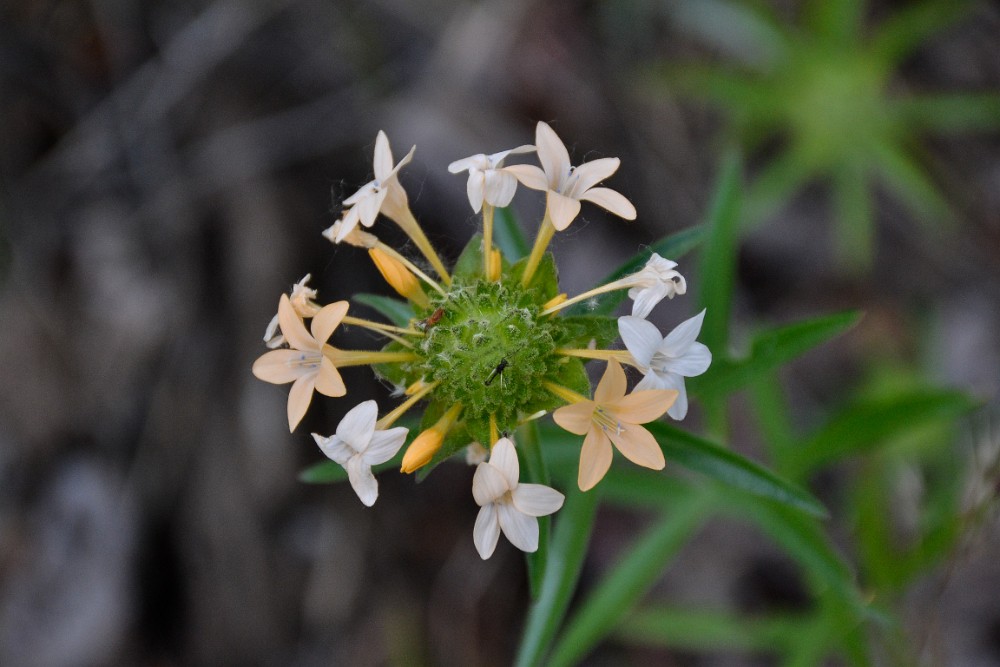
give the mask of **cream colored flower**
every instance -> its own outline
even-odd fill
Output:
[[[530,188],[547,192],[547,203],[549,215],[555,229],[561,231],[567,228],[578,215],[583,200],[589,201],[624,219],[633,220],[637,217],[635,208],[622,194],[608,188],[594,186],[614,174],[620,164],[619,158],[601,158],[575,167],[571,165],[566,147],[549,125],[540,121],[536,128],[536,146],[541,168],[531,165],[513,165],[506,168],[506,172],[514,174],[521,183]]]
[[[448,167],[448,171],[453,174],[468,170],[467,195],[474,212],[479,213],[484,203],[497,207],[506,207],[512,200],[516,190],[517,180],[510,168],[503,166],[503,161],[508,155],[534,152],[535,147],[531,145],[523,145],[516,148],[488,155],[478,154],[451,163]]]
[[[678,421],[686,416],[688,404],[684,378],[702,375],[711,364],[712,355],[708,347],[697,341],[705,314],[704,310],[697,315],[683,322],[664,337],[655,325],[638,317],[619,317],[619,331],[623,341],[645,375],[642,381],[636,386],[636,390],[655,389],[671,389],[678,391],[678,398],[666,413]]]
[[[321,309],[315,301],[317,290],[310,288],[306,285],[311,278],[311,274],[306,274],[301,280],[292,287],[290,298],[293,308],[300,318],[311,318]],[[284,336],[278,333],[278,317],[276,313],[267,327],[263,340],[268,348],[273,349],[280,347],[285,341]]]
[[[383,430],[376,430],[378,406],[373,399],[357,405],[346,414],[337,427],[336,434],[328,437],[313,433],[313,438],[326,456],[346,469],[351,486],[365,506],[372,506],[378,497],[378,483],[371,471],[371,467],[384,463],[393,458],[402,446],[408,433],[408,428],[400,427]]]
[[[320,234],[334,244],[338,244],[342,242],[346,242],[350,245],[357,247],[372,248],[378,246],[378,238],[371,234],[356,228],[356,221],[353,228],[345,232],[343,220],[338,220],[332,225]]]
[[[519,483],[519,465],[513,442],[503,437],[494,445],[489,461],[478,464],[473,481],[473,496],[481,508],[474,527],[474,543],[479,554],[485,561],[494,553],[501,530],[515,547],[526,552],[535,552],[538,547],[539,533],[537,517],[552,514],[563,505],[564,495],[545,485]]]
[[[604,374],[595,391],[593,400],[585,400],[557,409],[552,416],[558,425],[576,435],[586,435],[581,452],[578,484],[581,491],[589,490],[603,478],[612,463],[612,443],[627,458],[638,465],[658,470],[665,466],[665,460],[658,444],[651,434],[641,425],[659,419],[677,399],[678,391],[662,389],[637,390],[626,396],[627,384],[625,373],[618,361],[611,359]]]
[[[291,349],[271,350],[255,361],[252,370],[257,379],[276,384],[293,383],[288,397],[287,414],[290,432],[298,425],[310,405],[314,389],[324,395],[337,398],[346,394],[346,389],[339,373],[330,358],[323,353],[325,344],[348,311],[348,301],[341,301],[325,306],[314,315],[311,324],[311,335],[291,305],[288,295],[282,294],[278,310],[279,325]]]
[[[682,295],[686,293],[686,282],[683,276],[675,269],[677,263],[653,253],[642,270],[630,277],[637,285],[629,290],[628,295],[633,301],[632,315],[641,318],[647,317],[654,306],[664,298],[672,298],[676,295]]]
[[[338,244],[360,223],[367,227],[371,227],[380,212],[391,219],[398,220],[404,218],[408,209],[408,200],[405,190],[398,181],[397,175],[399,170],[411,161],[415,146],[395,166],[387,137],[381,129],[377,136],[374,153],[373,166],[375,178],[363,186],[355,193],[343,201],[343,205],[351,207],[343,215],[341,228],[333,240]]]

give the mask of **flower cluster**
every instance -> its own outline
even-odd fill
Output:
[[[331,436],[312,435],[324,454],[345,468],[351,485],[365,506],[375,504],[379,488],[371,468],[393,461],[409,438],[409,429],[392,425],[417,404],[425,403],[422,421],[401,459],[401,472],[426,474],[441,461],[465,450],[466,460],[477,465],[472,482],[474,500],[481,508],[474,530],[474,543],[483,559],[492,555],[501,531],[516,548],[530,552],[538,549],[538,518],[559,510],[564,495],[545,485],[519,482],[518,449],[511,437],[520,425],[550,413],[556,425],[583,437],[577,483],[584,492],[594,487],[611,467],[614,448],[636,465],[659,470],[666,464],[660,447],[644,425],[665,415],[682,420],[688,410],[684,379],[704,372],[712,361],[709,349],[696,341],[705,312],[685,321],[664,337],[646,318],[658,301],[686,293],[686,283],[673,262],[654,253],[639,271],[571,298],[559,291],[556,266],[547,248],[556,231],[566,230],[579,215],[582,201],[593,203],[626,220],[636,219],[636,209],[621,193],[598,185],[618,170],[618,158],[602,158],[573,167],[564,144],[548,124],[539,121],[534,144],[458,160],[449,166],[450,173],[468,172],[467,195],[474,212],[482,214],[483,232],[474,237],[449,271],[413,215],[397,174],[412,158],[414,149],[395,163],[386,135],[380,131],[375,144],[374,179],[344,201],[342,217],[322,234],[333,243],[364,248],[387,283],[406,301],[384,310],[390,324],[349,316],[347,300],[321,306],[307,276],[279,298],[278,311],[264,335],[269,350],[253,364],[257,378],[274,384],[292,383],[287,410],[289,429],[294,430],[308,410],[314,391],[335,398],[348,393],[338,368],[368,364],[380,378],[395,386],[406,399],[379,419],[376,401],[366,400],[349,411]],[[546,193],[546,210],[528,256],[513,262],[493,244],[495,208],[510,205],[519,184]],[[633,302],[631,315],[618,318],[576,313],[571,307],[608,292],[626,290]],[[329,342],[340,324],[364,327],[388,339],[382,350],[343,350]],[[415,262],[385,244],[370,231],[380,214],[400,227],[423,257]],[[599,359],[607,364],[602,378],[592,392],[584,362]],[[636,367],[644,376],[630,393],[623,365]],[[535,153],[540,164],[503,165],[507,158]],[[626,349],[610,348],[619,335]]]

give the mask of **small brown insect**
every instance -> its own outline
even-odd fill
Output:
[[[424,330],[428,329],[433,326],[443,317],[444,313],[444,308],[438,308],[427,318],[420,323],[420,328]]]

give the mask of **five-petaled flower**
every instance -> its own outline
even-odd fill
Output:
[[[310,405],[314,389],[327,396],[338,397],[346,394],[346,389],[338,371],[329,357],[324,354],[326,343],[348,311],[348,301],[341,301],[325,306],[314,315],[311,322],[311,335],[296,313],[287,295],[282,294],[278,309],[278,319],[281,330],[291,349],[280,349],[267,352],[255,361],[252,370],[257,379],[276,384],[293,383],[289,393],[287,408],[289,430],[293,430],[301,420]]]
[[[578,215],[583,200],[589,201],[627,220],[635,220],[636,210],[629,200],[616,191],[596,185],[616,172],[620,164],[619,158],[601,158],[575,167],[571,165],[566,147],[549,125],[541,121],[536,125],[536,143],[538,158],[542,165],[541,169],[532,165],[513,165],[505,169],[514,174],[526,187],[547,192],[548,213],[555,229],[561,231],[567,228]]]
[[[326,456],[345,468],[351,485],[364,505],[371,507],[378,497],[378,484],[370,467],[387,462],[395,456],[405,441],[408,429],[404,427],[397,427],[386,430],[376,430],[376,423],[378,408],[375,400],[368,400],[354,407],[346,414],[337,427],[336,434],[328,437],[313,433],[313,438]]]
[[[703,309],[699,314],[681,323],[664,338],[655,325],[638,317],[619,317],[619,332],[627,348],[645,375],[635,389],[672,389],[678,392],[677,399],[666,413],[671,417],[680,421],[687,414],[688,404],[684,378],[700,375],[711,365],[712,355],[708,347],[697,341],[705,314]]]
[[[312,276],[307,273],[299,282],[293,285],[290,296],[290,300],[294,310],[302,318],[312,318],[321,308],[315,301],[317,290],[306,286]],[[267,347],[271,349],[277,348],[284,344],[284,336],[278,333],[278,315],[275,314],[267,328],[263,339]]]
[[[682,275],[674,269],[678,263],[665,259],[654,252],[643,268],[631,277],[636,281],[636,285],[629,289],[628,297],[633,300],[632,315],[639,318],[646,318],[655,306],[664,298],[672,298],[676,295],[683,295],[686,291],[686,282]]]
[[[467,195],[474,212],[479,213],[484,203],[496,207],[505,207],[510,204],[516,191],[517,181],[510,167],[503,167],[503,161],[508,155],[529,153],[535,150],[534,145],[523,145],[516,148],[488,155],[484,154],[477,154],[451,163],[448,167],[449,173],[456,174],[467,170],[469,174],[467,185]]]
[[[343,205],[351,207],[343,215],[341,226],[333,242],[340,243],[360,222],[367,227],[371,227],[380,212],[388,218],[395,220],[403,217],[408,209],[408,200],[405,190],[399,182],[397,176],[399,170],[411,161],[415,150],[415,146],[395,165],[387,136],[381,129],[377,136],[374,152],[373,167],[375,178],[363,186],[355,193],[343,201]]]
[[[612,462],[612,443],[627,458],[638,465],[657,470],[665,466],[664,456],[654,437],[641,425],[660,418],[670,408],[677,396],[678,391],[661,389],[636,390],[626,396],[627,382],[625,373],[618,361],[612,358],[595,390],[593,400],[583,399],[554,411],[553,418],[558,425],[574,434],[585,436],[581,452],[578,480],[579,488],[584,491],[591,489],[604,477]]]
[[[473,493],[476,503],[481,507],[474,528],[474,543],[479,554],[484,560],[489,558],[495,550],[501,530],[515,547],[526,552],[534,552],[538,549],[539,531],[537,517],[552,514],[562,506],[565,496],[549,487],[538,484],[519,483],[519,465],[513,442],[507,438],[502,438],[494,445],[489,461],[478,464],[473,481]]]

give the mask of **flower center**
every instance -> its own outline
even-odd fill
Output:
[[[315,351],[299,351],[299,355],[290,359],[287,363],[290,367],[296,368],[300,368],[308,370],[317,370],[321,365],[323,356],[321,352]]]
[[[625,429],[615,415],[614,415],[601,406],[597,406],[594,411],[592,418],[593,422],[602,428],[605,432],[609,431],[613,431],[616,435],[620,435]]]

